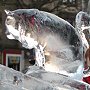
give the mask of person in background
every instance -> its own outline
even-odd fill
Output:
[[[85,71],[84,72],[85,76],[83,77],[83,81],[89,84],[90,84],[90,45],[85,54]]]
[[[85,54],[85,69],[86,67],[89,72],[90,69],[90,45]]]

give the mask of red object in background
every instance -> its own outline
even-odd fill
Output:
[[[6,54],[21,54],[21,50],[11,49],[7,49],[3,50],[3,65],[6,65]]]
[[[86,77],[83,77],[83,81],[89,84],[90,84],[90,76]]]
[[[86,76],[88,77],[83,77],[83,81],[89,84],[90,84],[90,76]],[[84,70],[88,69],[88,66],[86,61],[84,65]]]
[[[90,84],[90,76],[86,76],[88,77],[83,77],[83,81],[89,84]],[[87,70],[88,68],[87,62],[85,62],[84,66],[84,70]]]

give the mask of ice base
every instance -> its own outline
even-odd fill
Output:
[[[77,90],[83,87],[85,89],[80,89],[83,90],[87,90],[86,88],[90,89],[90,86],[88,84],[81,81],[74,80],[66,76],[62,75],[58,73],[51,72],[47,72],[43,69],[39,67],[35,66],[30,66],[29,69],[31,72],[28,73],[28,75],[22,73],[9,68],[2,65],[0,65],[0,90],[70,90],[74,89],[72,90]],[[20,80],[21,80],[18,84],[17,86],[17,84],[13,84],[14,76],[17,76],[19,81]]]

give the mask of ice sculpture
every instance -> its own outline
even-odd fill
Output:
[[[44,68],[46,71],[50,71],[55,72],[69,76],[75,79],[81,80],[83,76],[84,63],[83,52],[83,47],[82,40],[78,32],[71,24],[55,15],[47,12],[36,10],[38,9],[20,9],[12,11],[6,10],[4,11],[7,13],[7,17],[5,23],[7,29],[6,34],[9,39],[15,39],[20,41],[24,47],[29,49],[34,48],[38,51],[38,56],[36,51],[36,57],[37,56],[36,60],[38,62],[39,66],[43,66],[42,62],[44,62]],[[39,48],[37,48],[38,46],[39,44]],[[40,62],[41,59],[41,64]],[[46,42],[46,46],[45,44]],[[40,47],[41,45],[41,49]],[[48,56],[47,54],[48,52]]]
[[[76,15],[76,30],[77,30],[77,32],[78,32],[79,36],[81,38],[82,46],[83,47],[83,51],[84,52],[83,55],[85,56],[83,57],[85,61],[85,64],[86,64],[85,66],[89,67],[86,70],[84,70],[85,73],[88,72],[90,70],[90,65],[89,65],[90,60],[89,60],[90,58],[89,58],[89,54],[86,53],[87,53],[90,47],[89,46],[89,42],[87,41],[87,39],[90,39],[87,37],[87,39],[86,39],[86,35],[84,33],[85,30],[87,30],[88,33],[87,35],[88,36],[88,34],[90,34],[90,25],[89,25],[89,22],[90,22],[90,17],[89,14],[86,12],[81,11]],[[86,57],[86,56],[88,56]],[[88,57],[88,58],[87,58]]]
[[[63,89],[70,90],[75,89],[75,90],[79,89],[84,90],[88,90],[90,87],[89,85],[83,82],[77,80],[81,80],[83,76],[84,62],[83,51],[84,49],[84,53],[87,49],[88,45],[87,41],[85,42],[83,42],[83,40],[86,40],[85,36],[82,41],[82,37],[82,34],[84,37],[84,34],[82,31],[87,28],[89,28],[88,26],[81,24],[82,17],[84,13],[84,12],[79,13],[76,17],[76,29],[69,23],[61,18],[53,14],[35,9],[17,9],[19,10],[11,11],[6,10],[7,16],[5,23],[7,29],[6,34],[9,39],[15,39],[20,41],[24,47],[29,49],[34,48],[35,48],[36,52],[36,63],[38,66],[31,66],[28,69],[27,74],[36,78],[35,79],[34,81],[32,77],[30,77],[30,81],[29,80],[25,80],[26,82],[28,81],[29,83],[32,80],[36,87],[37,87],[38,81],[40,86],[43,81],[43,87],[39,86],[41,87],[38,86],[38,90],[46,89],[47,90],[54,90],[52,89],[58,90]],[[29,84],[30,87],[28,88],[28,84],[24,84],[27,86],[21,86],[24,87],[20,90],[24,89],[34,89],[37,90],[31,83]],[[45,69],[42,69],[38,67],[39,66],[44,68]],[[4,79],[7,80],[7,79],[8,78]],[[47,72],[50,71],[52,72]],[[58,73],[53,73],[56,72]]]
[[[80,11],[76,16],[76,29],[78,32],[79,36],[81,39],[82,44],[84,48],[85,53],[86,51],[89,47],[88,41],[86,39],[84,32],[84,30],[86,30],[90,28],[89,24],[89,20],[90,18],[88,14],[86,12]]]

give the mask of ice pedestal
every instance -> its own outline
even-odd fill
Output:
[[[13,84],[14,80],[14,76],[17,76],[19,81],[21,78],[22,80],[23,81],[23,74],[13,70],[13,69],[8,68],[2,65],[0,65],[0,90],[23,90],[21,89],[23,85],[23,83],[24,82],[17,83],[19,84],[17,85]]]
[[[19,72],[9,68],[2,65],[0,65],[0,90],[58,90],[55,85],[50,84],[49,82],[45,82],[42,80],[29,76],[23,74]],[[13,83],[14,77],[15,76],[17,76],[19,81],[20,80],[22,81],[18,83],[18,85]]]
[[[48,72],[41,68],[36,66],[33,66],[29,67],[29,70],[28,75],[22,73],[9,68],[2,65],[0,65],[0,90],[89,90],[90,88],[90,86],[88,84],[74,80],[69,77],[63,75],[57,74],[59,73]],[[13,83],[14,79],[14,76],[17,76],[18,78],[17,82],[18,81],[20,80],[21,81],[17,84],[15,84]],[[85,87],[83,88],[85,89],[81,89],[81,86]],[[87,88],[89,89],[86,89]]]

